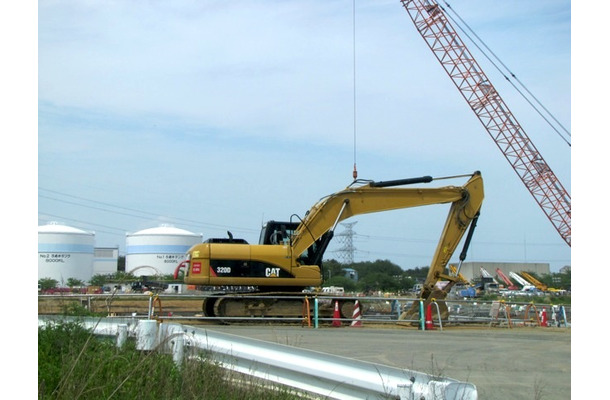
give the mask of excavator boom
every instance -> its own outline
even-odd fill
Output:
[[[386,182],[371,182],[359,187],[349,187],[344,190],[324,198],[314,205],[306,215],[298,229],[292,243],[293,251],[299,255],[324,234],[333,229],[340,222],[356,215],[437,204],[454,203],[462,203],[465,197],[469,202],[470,192],[474,191],[475,182],[481,183],[481,201],[482,199],[482,179],[477,172],[474,177],[463,187],[448,186],[441,188],[394,188],[404,182],[432,182],[432,177],[423,177],[416,180],[401,180]],[[471,215],[462,222],[470,222],[473,216]],[[464,212],[473,212],[472,207]]]

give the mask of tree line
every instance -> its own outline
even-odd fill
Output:
[[[379,260],[344,264],[333,259],[323,262],[324,286],[343,286],[346,292],[360,292],[379,291],[395,293],[405,293],[411,290],[415,284],[424,282],[429,270],[429,266],[404,269],[388,260]],[[533,272],[528,272],[536,279],[549,287],[567,290],[571,290],[571,272],[564,272],[539,275]],[[357,278],[350,276],[350,271],[355,271]]]

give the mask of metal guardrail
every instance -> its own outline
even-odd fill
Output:
[[[116,336],[118,346],[129,336],[136,338],[136,347],[141,350],[157,350],[172,353],[175,362],[180,363],[185,356],[194,357],[202,351],[208,352],[214,360],[226,369],[265,380],[271,383],[284,385],[327,399],[356,400],[372,398],[410,400],[420,399],[451,400],[476,400],[478,395],[475,385],[444,377],[434,376],[420,372],[381,365],[279,344],[218,332],[208,329],[154,320],[139,320],[135,318],[79,318],[85,328],[91,329],[96,335]],[[59,320],[77,320],[73,317],[39,317],[39,327]]]

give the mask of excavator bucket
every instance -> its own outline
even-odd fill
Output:
[[[448,294],[445,290],[435,289],[423,300],[423,309],[427,309],[425,308],[434,301],[438,304],[438,310],[440,313],[441,320],[448,321],[449,315],[448,306],[444,300]],[[420,314],[420,301],[414,301],[409,309],[403,312],[400,316],[397,324],[402,325],[418,325],[421,317]],[[432,307],[432,314],[433,320],[438,320],[438,313],[436,307]]]

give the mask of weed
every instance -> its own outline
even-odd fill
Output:
[[[91,399],[129,399],[142,400],[168,398],[182,400],[209,398],[228,400],[250,398],[262,398],[276,400],[289,400],[299,398],[290,388],[269,388],[243,378],[236,384],[235,377],[207,358],[205,354],[186,359],[181,368],[172,361],[172,356],[153,351],[147,352],[137,350],[134,341],[128,340],[122,348],[117,348],[114,340],[100,338],[94,335],[77,322],[64,322],[38,328],[38,400]]]
[[[540,379],[536,376],[533,387],[534,393],[534,399],[536,400],[540,400],[544,397],[544,393],[546,385],[542,382],[541,383]]]

